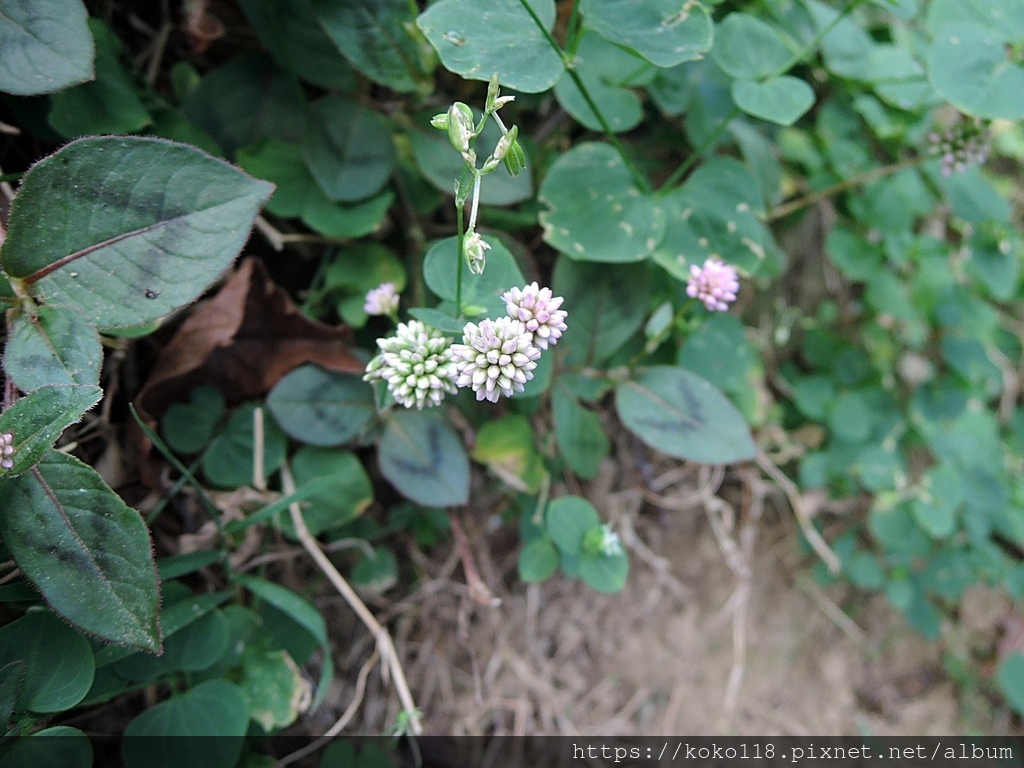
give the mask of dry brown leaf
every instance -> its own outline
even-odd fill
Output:
[[[142,419],[153,429],[171,404],[187,400],[189,393],[198,386],[208,384],[220,390],[230,404],[263,396],[286,374],[302,364],[311,363],[336,372],[361,373],[365,366],[350,350],[351,330],[343,326],[332,326],[312,320],[301,314],[286,292],[271,281],[261,261],[250,257],[242,261],[237,270],[213,297],[197,305],[162,352],[136,400],[136,406]],[[152,445],[139,435],[144,476],[148,484],[156,475],[147,461]]]

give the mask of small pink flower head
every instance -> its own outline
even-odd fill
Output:
[[[504,294],[502,298],[506,305],[509,317],[522,322],[526,330],[534,335],[533,344],[540,349],[544,350],[555,344],[567,327],[565,322],[567,315],[567,311],[559,309],[564,299],[560,297],[554,297],[550,288],[540,288],[535,282],[523,288],[514,288]]]
[[[7,470],[12,469],[14,465],[13,456],[14,452],[13,441],[14,438],[13,433],[0,433],[0,469]]]
[[[687,293],[690,297],[699,299],[709,311],[726,311],[730,302],[735,301],[739,288],[738,276],[735,268],[716,258],[708,258],[702,267],[690,265],[691,276],[687,286]]]
[[[368,315],[393,315],[397,312],[399,305],[399,297],[394,283],[386,282],[367,292],[365,299],[364,310]]]
[[[541,353],[533,343],[534,337],[519,320],[503,317],[496,320],[485,319],[478,325],[469,322],[464,329],[463,344],[453,344],[451,348],[458,373],[456,383],[459,387],[471,387],[476,394],[476,399],[497,402],[501,393],[510,398],[515,392],[522,392],[527,381],[531,379]]]

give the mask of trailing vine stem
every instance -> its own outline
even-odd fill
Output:
[[[576,86],[588,107],[593,112],[608,140],[617,151],[628,170],[635,184],[641,192],[648,193],[652,190],[649,182],[638,169],[626,151],[625,147],[614,132],[577,72],[575,71],[572,57],[561,48],[527,0],[519,0],[545,38],[548,43],[561,59],[570,78]]]

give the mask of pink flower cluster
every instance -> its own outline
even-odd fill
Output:
[[[739,288],[738,276],[735,268],[715,258],[708,258],[702,267],[691,265],[690,270],[691,275],[687,287],[687,295],[700,300],[709,311],[727,311],[729,303],[735,301]]]

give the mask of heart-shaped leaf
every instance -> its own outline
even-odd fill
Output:
[[[791,125],[814,105],[814,91],[804,80],[786,75],[770,79],[763,82],[743,79],[735,81],[732,86],[731,93],[736,105],[746,113],[781,125]]]
[[[350,441],[358,435],[375,413],[372,389],[360,376],[331,372],[312,364],[298,367],[279,381],[268,397],[267,406],[283,430],[296,439],[315,446],[338,446]]]
[[[780,74],[793,55],[784,43],[780,35],[773,27],[753,16],[740,13],[731,13],[716,28],[712,57],[721,69],[733,77],[744,79],[758,79],[771,77]]]
[[[648,0],[642,3],[625,3],[620,0],[583,0],[582,11],[589,25],[607,39],[631,49],[659,67],[670,67],[699,58],[711,47],[713,33],[711,20],[706,8],[699,2],[680,3],[676,0]]]
[[[466,78],[488,81],[495,72],[504,86],[528,93],[547,91],[557,80],[565,68],[562,58],[550,45],[542,32],[519,0],[441,0],[432,4],[416,21],[420,29],[437,51],[445,68]],[[552,29],[555,17],[555,3],[551,0],[527,0],[548,31]]]
[[[752,459],[757,451],[749,430],[741,415],[719,390],[703,378],[677,367],[659,366],[645,370],[633,381],[622,383],[616,390],[616,408],[624,425],[651,447],[669,455],[703,463],[724,464]]]
[[[665,229],[665,214],[660,205],[633,185],[629,171],[614,148],[602,143],[584,143],[576,146],[553,164],[537,195],[549,208],[540,214],[545,241],[573,259],[584,261],[619,263],[643,261],[648,258],[661,239]]]
[[[400,410],[391,414],[379,445],[379,460],[381,472],[401,493],[411,500],[427,506],[454,506],[467,503],[469,492],[469,463],[464,446],[437,408],[422,411]]]

